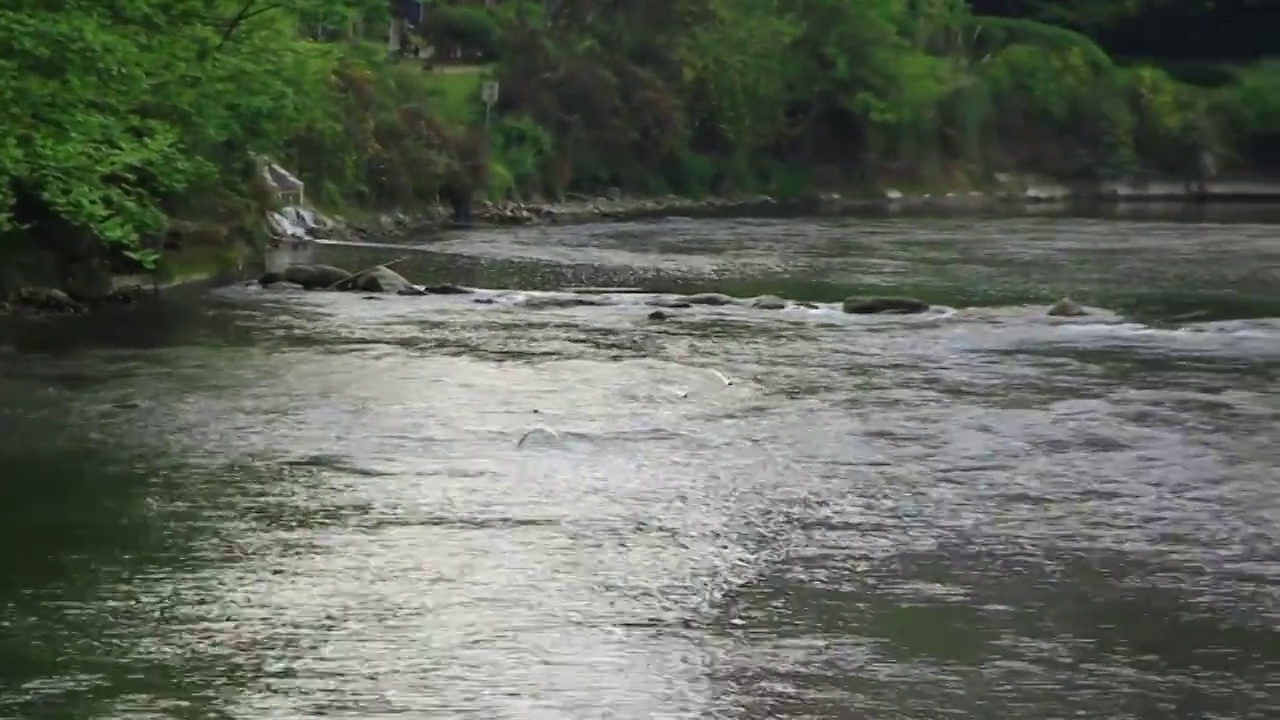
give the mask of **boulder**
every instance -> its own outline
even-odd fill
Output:
[[[652,321],[664,321],[670,318],[669,314],[660,309],[650,312],[647,318]]]
[[[758,309],[775,310],[785,309],[789,305],[785,299],[772,295],[763,295],[755,298],[751,301],[751,306]]]
[[[1089,314],[1082,306],[1069,298],[1062,298],[1056,302],[1048,309],[1047,315],[1057,317],[1076,317],[1085,316]]]
[[[912,298],[885,296],[876,296],[862,297],[856,296],[845,299],[842,306],[845,313],[856,314],[912,314],[925,312],[931,307],[929,303]]]
[[[57,288],[39,287],[21,288],[15,295],[16,304],[38,310],[49,312],[71,313],[84,311],[85,306],[73,299],[65,292]]]
[[[421,287],[415,285],[399,274],[384,266],[378,266],[352,277],[341,285],[339,289],[383,293],[392,293],[408,295],[418,295],[425,294]]]
[[[340,268],[326,265],[315,265],[299,264],[286,267],[282,272],[265,274],[259,280],[259,284],[265,286],[284,281],[297,285],[305,289],[327,289],[351,277],[350,273]]]

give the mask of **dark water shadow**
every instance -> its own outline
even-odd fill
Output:
[[[1267,619],[1203,601],[1204,591],[1215,581],[1205,569],[1164,564],[1137,555],[1046,548],[1035,560],[1020,552],[950,546],[931,553],[904,553],[869,564],[840,562],[838,557],[795,558],[773,574],[735,594],[720,622],[746,646],[719,674],[730,703],[746,710],[740,717],[1067,717],[1080,715],[1141,720],[1198,720],[1205,717],[1268,718],[1280,707],[1280,690],[1272,681],[1280,667],[1280,631]],[[1118,684],[1129,688],[1121,696],[1112,691]]]
[[[65,356],[90,347],[147,350],[183,345],[211,344],[229,346],[251,346],[254,340],[250,326],[241,324],[235,312],[219,312],[217,304],[196,293],[180,292],[170,296],[144,299],[132,305],[105,308],[86,315],[68,315],[37,318],[0,318],[0,348],[7,347],[17,352]]]
[[[155,647],[158,628],[181,636],[173,618],[190,609],[165,587],[177,588],[176,579],[197,575],[231,559],[224,554],[226,519],[219,510],[235,486],[225,471],[213,472],[66,429],[60,421],[30,419],[0,428],[0,465],[6,479],[0,483],[0,684],[0,715],[28,718],[88,718],[164,708],[169,717],[214,718],[233,716],[223,704],[226,690],[263,676],[262,662],[250,653],[200,647],[194,638],[184,639],[186,650]]]

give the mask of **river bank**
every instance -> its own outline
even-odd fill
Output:
[[[166,252],[156,272],[111,272],[99,297],[87,298],[57,284],[48,271],[19,284],[0,300],[0,313],[37,316],[87,312],[100,306],[132,303],[141,295],[156,294],[178,286],[257,276],[266,271],[278,272],[290,263],[313,263],[308,247],[312,241],[375,242],[502,227],[562,226],[681,217],[692,218],[740,217],[779,218],[832,217],[865,213],[913,213],[1008,214],[1151,208],[1156,215],[1167,214],[1171,208],[1222,209],[1280,205],[1280,180],[1230,179],[1205,183],[1203,187],[1168,180],[1149,183],[1076,184],[999,174],[992,188],[959,192],[903,192],[892,188],[881,191],[820,192],[784,199],[758,194],[697,199],[670,195],[659,197],[627,197],[616,191],[597,197],[574,195],[560,202],[483,202],[474,209],[470,223],[457,223],[450,208],[437,204],[417,213],[393,212],[352,218],[304,210],[306,220],[293,237],[280,232],[264,248],[228,239],[228,232],[190,233],[189,240]]]
[[[36,258],[38,262],[19,262],[8,268],[6,292],[0,294],[0,317],[40,319],[60,315],[82,315],[102,309],[134,304],[145,298],[158,296],[178,288],[230,281],[259,271],[264,253],[244,240],[228,238],[219,233],[216,240],[198,239],[167,251],[153,270],[114,267],[100,258],[71,258],[71,262],[84,268],[80,273],[82,282],[68,280],[58,267],[67,265],[67,258],[53,258],[48,251],[33,250],[25,260]]]
[[[594,197],[576,195],[560,202],[483,202],[474,210],[470,223],[457,222],[453,210],[438,204],[421,213],[391,212],[348,223],[340,218],[320,230],[321,239],[361,240],[379,236],[402,236],[475,227],[574,224],[639,220],[674,216],[700,218],[736,216],[769,217],[842,215],[871,210],[918,211],[933,209],[982,213],[1033,207],[1101,207],[1142,204],[1280,204],[1280,179],[1225,179],[1202,184],[1165,180],[1147,182],[1075,183],[1000,175],[990,189],[935,192],[905,192],[891,188],[870,194],[864,190],[815,192],[792,198],[777,198],[763,193],[698,199],[671,195],[656,197],[627,197],[619,193]]]

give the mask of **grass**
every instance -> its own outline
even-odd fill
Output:
[[[407,63],[397,67],[397,72],[412,72],[420,74],[423,85],[433,99],[432,106],[440,119],[453,126],[466,126],[475,125],[483,121],[484,105],[481,99],[482,84],[489,76],[490,66],[438,66],[431,70],[424,70],[415,63]]]
[[[385,45],[372,42],[361,42],[355,48],[356,54],[379,69],[381,83],[387,84],[407,102],[422,101],[424,95],[430,98],[428,103],[433,115],[451,126],[460,127],[477,125],[483,121],[484,107],[481,97],[482,83],[490,77],[491,65],[460,65],[438,64],[432,69],[425,68],[421,60],[405,58],[384,65]]]

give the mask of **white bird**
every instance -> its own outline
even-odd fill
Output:
[[[710,371],[720,378],[726,386],[732,385],[733,383],[732,379],[717,369],[711,368]]]
[[[554,437],[557,441],[560,440],[560,435],[554,430],[547,428],[536,428],[526,432],[519,440],[516,447],[518,448],[522,447],[528,438],[538,433],[547,433]]]

